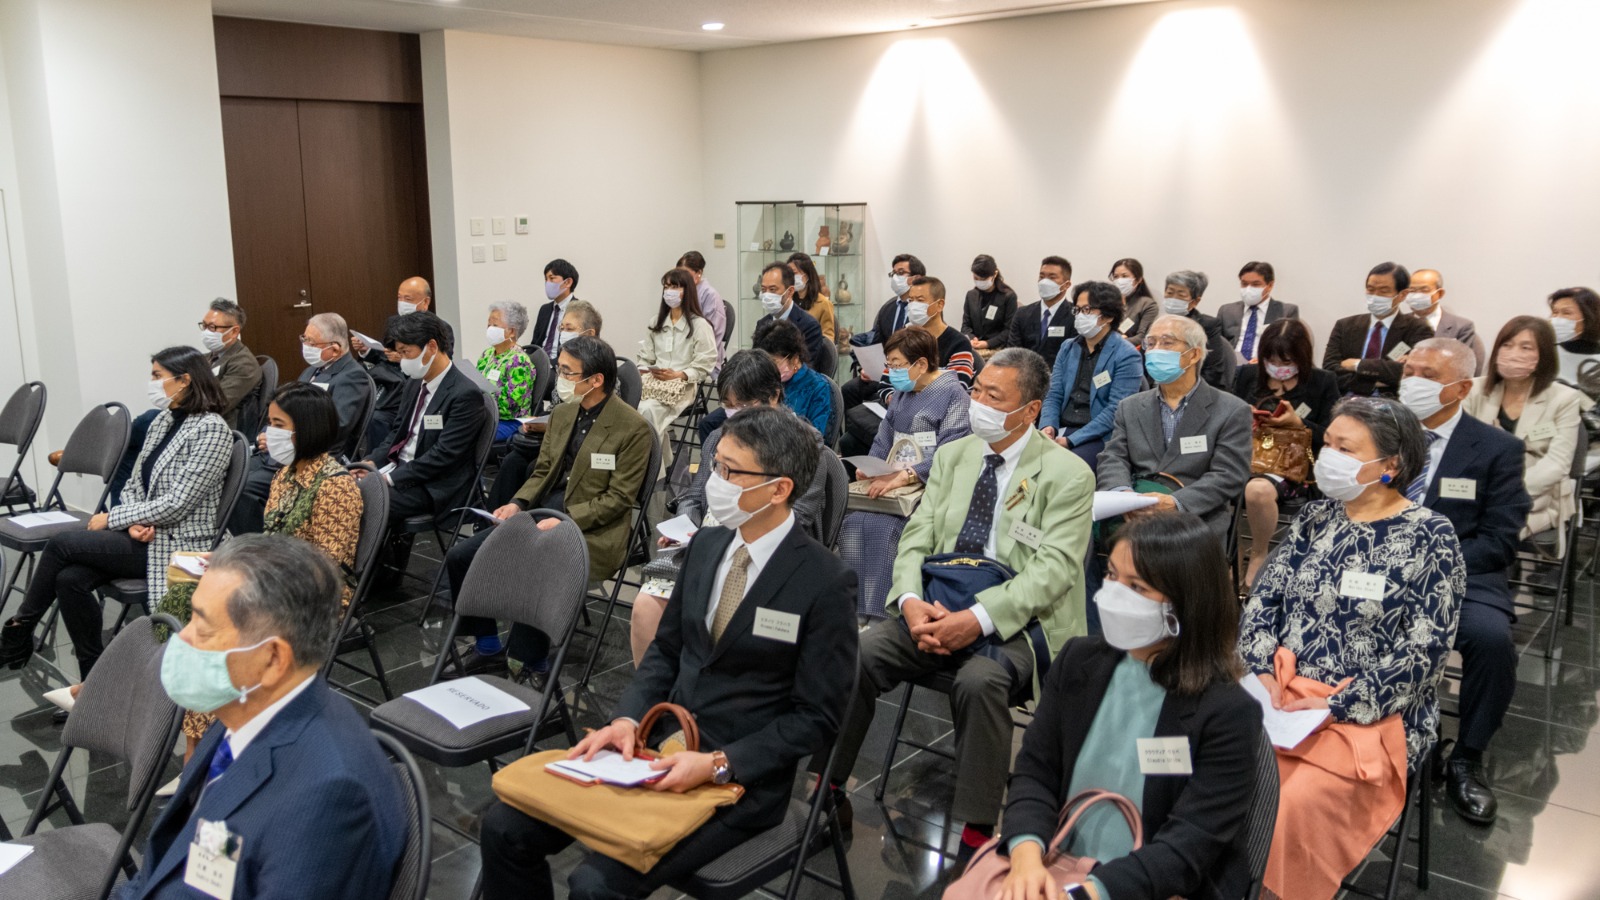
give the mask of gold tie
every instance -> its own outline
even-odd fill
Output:
[[[727,626],[734,616],[744,596],[748,569],[751,560],[746,546],[740,546],[735,553],[720,596],[711,631],[711,636],[714,644],[719,641]]]

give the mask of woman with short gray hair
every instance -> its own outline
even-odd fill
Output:
[[[517,341],[527,329],[529,320],[526,307],[519,302],[507,300],[493,303],[489,309],[486,336],[490,345],[477,360],[476,369],[497,388],[498,420],[495,441],[508,440],[522,428],[518,418],[530,416],[533,401],[534,371],[531,360]]]

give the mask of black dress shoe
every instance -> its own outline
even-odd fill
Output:
[[[1460,758],[1451,758],[1446,765],[1448,794],[1453,807],[1461,817],[1476,824],[1491,824],[1497,816],[1497,801],[1492,791],[1484,781],[1482,763]]]
[[[64,709],[57,709],[52,715],[52,722],[56,725],[64,725],[67,721],[71,711]]]
[[[506,651],[503,649],[495,653],[486,655],[480,654],[474,647],[461,657],[461,673],[462,677],[483,674],[508,674]]]
[[[19,670],[29,661],[34,652],[33,635],[35,620],[18,617],[7,621],[0,629],[0,666]]]

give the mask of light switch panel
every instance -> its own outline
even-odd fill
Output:
[[[485,234],[485,220],[482,218],[469,218],[469,231],[472,236],[481,236]]]
[[[492,226],[492,233],[496,235],[502,235],[506,233],[507,221],[505,217],[494,217],[491,222]]]
[[[481,244],[474,244],[471,249],[472,255],[472,261],[475,263],[483,263],[487,261],[486,256],[486,247]]]
[[[504,243],[495,243],[493,246],[494,261],[507,261],[507,245]]]

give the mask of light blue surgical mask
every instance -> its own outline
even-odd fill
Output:
[[[916,380],[910,373],[909,367],[905,368],[889,367],[888,372],[888,379],[892,388],[896,391],[906,393],[914,391]]]
[[[1159,384],[1171,383],[1180,377],[1186,369],[1181,363],[1182,352],[1177,350],[1159,349],[1151,349],[1145,353],[1145,367],[1152,380]]]
[[[243,702],[249,694],[261,685],[241,689],[234,685],[227,666],[227,656],[232,653],[255,650],[275,638],[269,637],[251,646],[219,651],[200,650],[175,634],[167,642],[161,665],[161,682],[168,696],[180,707],[197,712],[210,713],[231,702]]]

